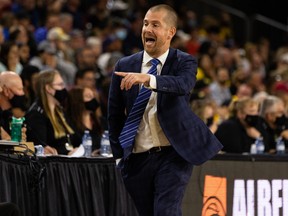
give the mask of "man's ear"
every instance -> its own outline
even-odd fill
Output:
[[[2,94],[6,97],[10,99],[10,97],[11,93],[10,95],[11,90],[5,86],[2,86],[2,91],[3,93]]]
[[[172,39],[176,33],[176,28],[175,27],[171,27],[169,31],[168,39]]]

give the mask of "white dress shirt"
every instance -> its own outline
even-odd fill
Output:
[[[170,145],[168,140],[161,128],[157,116],[157,92],[152,91],[152,92],[141,121],[139,125],[135,139],[135,143],[133,151],[134,153],[138,153],[146,151],[153,147],[162,146],[166,146]],[[152,66],[150,62],[153,58],[151,57],[144,51],[141,73],[147,73]],[[161,62],[157,66],[157,75],[160,75],[163,66],[169,53],[169,49],[157,59]],[[154,75],[150,75],[150,79],[149,88],[154,89],[157,87],[156,78]]]

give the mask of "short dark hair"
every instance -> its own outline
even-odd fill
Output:
[[[86,73],[91,71],[95,73],[94,69],[90,67],[86,67],[88,68],[84,68],[77,71],[75,77],[74,81],[75,85],[78,79],[82,79],[85,75]]]
[[[166,4],[158,4],[160,5],[156,5],[150,8],[148,11],[153,11],[151,12],[156,11],[165,10],[167,12],[166,17],[166,19],[171,26],[176,27],[177,27],[178,17],[176,11],[170,6]]]

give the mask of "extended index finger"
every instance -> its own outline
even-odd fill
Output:
[[[129,74],[126,72],[115,72],[115,74],[119,76],[124,77]]]

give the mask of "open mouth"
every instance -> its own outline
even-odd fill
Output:
[[[156,40],[155,39],[150,37],[146,37],[145,39],[145,43],[148,45],[150,45],[154,44]]]

